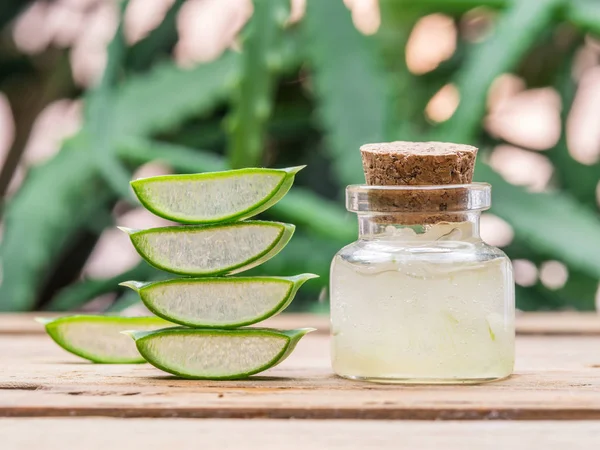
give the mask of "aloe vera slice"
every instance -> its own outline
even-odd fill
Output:
[[[52,319],[40,318],[36,320],[45,325],[46,331],[55,342],[64,349],[73,354],[96,363],[110,363],[121,364],[145,362],[129,338],[120,333],[125,330],[154,330],[163,328],[173,324],[160,318],[154,317],[124,317],[76,315]]]
[[[286,331],[262,328],[246,328],[226,330],[220,329],[195,329],[176,327],[153,331],[124,331],[134,339],[140,353],[152,365],[164,371],[183,378],[220,380],[245,378],[268,369],[282,362],[293,350],[300,339],[309,332],[315,330],[309,328]]]
[[[246,221],[219,225],[168,227],[141,230],[121,229],[129,234],[131,240],[138,253],[150,264],[165,271],[185,275],[205,276],[238,273],[264,263],[282,250],[291,238],[295,229],[294,225],[276,222],[258,221]]]
[[[134,281],[128,281],[120,284],[137,291],[142,301],[151,312],[169,321],[183,325],[205,328],[230,328],[253,324],[280,313],[290,304],[299,288],[308,280],[319,276],[312,274],[304,274],[292,277],[248,277],[226,278],[187,278],[145,283]]]
[[[240,220],[252,217],[269,208],[280,200],[289,190],[293,183],[295,174],[305,166],[281,169],[250,168],[218,172],[182,175],[168,175],[139,179],[131,182],[134,191],[141,203],[153,213],[161,217],[182,223],[193,224],[213,223]]]

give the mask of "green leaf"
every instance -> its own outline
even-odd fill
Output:
[[[584,310],[594,310],[595,297],[598,286],[598,279],[583,273],[572,267],[568,267],[568,280],[563,287],[554,290],[546,287],[539,281],[532,286],[525,287],[517,285],[516,295],[517,307],[523,310],[571,309]],[[517,235],[511,244],[503,249],[512,259],[528,259],[539,268],[544,261],[555,259],[554,255],[540,253],[539,249],[528,244]]]
[[[191,149],[184,146],[141,138],[133,137],[124,139],[119,143],[118,148],[119,156],[125,161],[136,166],[153,161],[163,162],[179,172],[207,172],[227,170],[227,165],[224,158],[211,152]]]
[[[0,247],[0,258],[2,262],[3,278],[0,287],[0,311],[23,311],[33,309],[36,304],[36,297],[39,289],[47,277],[48,271],[56,257],[64,251],[75,231],[84,226],[89,215],[106,205],[110,198],[109,191],[97,171],[94,162],[79,145],[81,140],[75,139],[68,142],[65,146],[54,158],[40,166],[31,168],[22,186],[6,205],[4,221],[4,234]]]
[[[322,124],[328,136],[328,151],[331,158],[336,177],[341,184],[352,184],[361,182],[363,178],[359,148],[362,144],[383,141],[385,137],[386,111],[388,104],[386,96],[389,92],[386,75],[379,65],[375,46],[377,41],[360,34],[353,25],[349,11],[341,1],[308,0],[306,15],[302,23],[305,33],[308,62],[310,66]]]
[[[402,0],[384,1],[382,2],[382,8],[386,3],[397,4],[401,4],[403,9],[412,10],[416,10],[422,13],[444,12],[457,13],[462,13],[478,7],[497,8],[504,8],[513,0]]]
[[[301,67],[306,57],[305,52],[304,41],[302,37],[302,33],[295,25],[294,27],[288,28],[279,41],[276,49],[277,53],[275,58],[274,65],[279,68],[280,73],[286,75],[295,75],[300,67]]]
[[[111,193],[101,176],[91,154],[93,142],[88,141],[86,124],[80,134],[66,142],[60,152],[51,160],[30,170],[21,188],[6,206],[4,238],[0,246],[0,258],[3,262],[4,277],[0,289],[0,311],[20,311],[32,309],[35,305],[38,292],[53,262],[65,249],[75,232],[84,226],[89,216],[107,206]],[[115,120],[115,138],[113,143],[129,134],[144,135],[170,128],[191,116],[210,110],[220,102],[229,88],[229,77],[236,69],[236,56],[228,53],[220,59],[191,70],[182,70],[172,65],[164,65],[143,76],[132,77],[113,92],[110,103]]]
[[[126,292],[125,294],[118,298],[116,302],[106,309],[105,313],[119,313],[135,305],[141,304],[141,300],[140,300],[138,295],[134,292]]]
[[[397,140],[422,140],[418,132],[428,126],[424,112],[426,106],[434,93],[441,88],[446,81],[436,79],[435,86],[429,86],[433,83],[425,83],[425,77],[419,77],[412,74],[408,69],[406,62],[406,46],[413,27],[420,16],[413,11],[419,7],[411,8],[411,2],[393,2],[385,1],[380,3],[381,11],[381,24],[378,32],[375,37],[379,40],[381,47],[381,52],[386,65],[386,71],[394,76],[389,76],[390,92],[388,96],[389,110],[386,127],[386,140],[392,141]]]
[[[596,187],[600,179],[600,163],[585,165],[578,162],[569,154],[566,135],[567,121],[577,90],[577,86],[572,76],[572,68],[574,60],[581,44],[580,40],[576,40],[572,45],[569,57],[565,59],[564,64],[557,76],[557,89],[561,98],[561,124],[561,136],[556,146],[545,153],[553,164],[556,176],[561,187],[583,204],[596,210]]]
[[[289,15],[289,0],[264,0],[254,3],[254,13],[243,34],[242,41],[243,50],[239,81],[232,95],[233,110],[228,120],[229,136],[229,165],[234,169],[258,166],[263,163],[264,140],[267,123],[273,108],[274,92],[277,73],[282,69],[282,58],[278,51],[286,20]]]
[[[277,204],[272,207],[270,211],[274,213],[283,220],[289,221],[297,225],[308,229],[316,235],[334,240],[336,242],[349,243],[356,239],[357,233],[357,219],[332,201],[319,196],[307,189],[295,187]]]
[[[547,300],[543,295],[539,293],[535,287],[524,287],[516,284],[515,289],[515,294],[516,306],[519,310],[526,311],[532,311],[543,310],[543,305],[547,305]]]
[[[600,37],[600,3],[596,0],[571,0],[565,3],[567,8],[566,15],[567,20],[584,32],[590,32]]]
[[[465,143],[473,142],[481,127],[481,120],[485,115],[488,90],[498,76],[514,69],[542,32],[550,26],[563,0],[537,0],[535,1],[515,1],[503,13],[496,24],[494,34],[484,42],[473,46],[455,82],[460,94],[460,102],[458,108],[450,119],[438,128],[435,140]]]
[[[142,262],[133,268],[113,277],[102,279],[92,279],[86,280],[70,285],[58,293],[47,305],[46,309],[52,311],[66,311],[79,308],[89,301],[101,295],[116,291],[119,283],[134,278],[146,279],[157,276],[162,273],[149,266],[146,262]]]
[[[128,66],[135,71],[141,71],[149,68],[154,60],[158,57],[168,58],[171,50],[177,41],[176,19],[180,9],[185,0],[176,0],[167,12],[161,23],[143,39],[132,46],[128,51],[127,60]]]
[[[551,162],[553,163],[557,180],[561,187],[569,195],[592,210],[597,209],[596,191],[596,187],[600,179],[600,164],[586,165],[580,163],[570,156],[565,140],[561,138],[557,146],[546,153]]]
[[[491,183],[493,187],[493,200],[492,211],[512,225],[519,240],[527,242],[532,255],[543,254],[548,259],[558,259],[567,264],[571,270],[579,270],[597,280],[600,276],[600,258],[591,251],[594,245],[589,242],[600,243],[600,222],[597,215],[590,209],[579,203],[567,193],[535,194],[508,183],[488,166],[478,162],[475,174],[477,179]],[[550,151],[549,155],[556,164],[561,182],[575,194],[581,193],[580,186],[587,185],[586,195],[593,194],[597,178],[592,167],[590,172],[584,175],[588,168],[574,166],[582,166],[571,158],[566,151],[564,132],[558,147]],[[567,64],[561,82],[561,94],[566,105],[570,103],[575,90],[570,79],[570,64]],[[464,133],[457,121],[454,125],[458,134]],[[533,305],[532,295],[528,295],[528,309]],[[541,296],[549,301],[548,296],[543,293],[536,294],[539,301]],[[478,102],[485,106],[486,95],[482,94],[484,98]],[[565,107],[563,113],[563,120],[568,112]],[[595,176],[595,181],[585,182]],[[475,108],[474,100],[470,105]],[[479,123],[471,126],[478,127]]]
[[[119,24],[113,38],[108,46],[106,67],[99,84],[88,92],[86,96],[86,114],[85,119],[88,126],[82,134],[88,141],[87,145],[90,149],[90,154],[95,160],[99,171],[113,191],[126,199],[132,198],[128,185],[131,175],[120,163],[116,156],[113,141],[115,137],[114,131],[115,125],[110,100],[110,96],[117,80],[122,66],[122,61],[125,54],[125,43],[123,33],[123,14],[129,2],[124,0],[120,5],[120,17]]]
[[[542,286],[540,284],[536,285],[537,290],[543,292],[545,299],[544,305],[546,308],[559,309],[574,309],[582,311],[595,311],[595,295],[598,288],[598,278],[595,279],[577,270],[569,270],[569,276],[567,281],[564,286],[556,290],[552,290]]]
[[[545,193],[528,193],[522,188],[509,184],[489,167],[483,164],[478,164],[475,174],[477,179],[491,183],[493,187],[493,196],[492,211],[512,225],[518,237],[543,253],[549,255],[590,276],[600,279],[600,220],[594,212],[561,192]]]
[[[143,136],[173,128],[187,118],[209,111],[225,99],[232,87],[239,68],[239,55],[227,53],[211,63],[199,65],[192,69],[180,69],[172,63],[161,64],[150,72],[132,78],[118,87],[112,99],[116,126],[115,132],[119,137],[132,136]]]

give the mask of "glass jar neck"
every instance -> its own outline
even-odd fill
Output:
[[[423,221],[423,214],[409,214],[405,213],[397,214],[359,214],[359,239],[364,240],[433,241],[443,240],[452,241],[479,241],[480,219],[481,211],[471,211],[462,213],[440,214]]]

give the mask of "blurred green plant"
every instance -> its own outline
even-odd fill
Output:
[[[241,52],[228,51],[215,61],[184,70],[166,59],[177,41],[175,16],[186,0],[177,0],[159,26],[139,43],[127,48],[120,26],[108,49],[108,62],[100,84],[82,94],[86,106],[84,126],[50,161],[30,169],[21,187],[3,206],[4,231],[0,251],[3,273],[0,288],[0,311],[79,309],[101,294],[116,293],[120,296],[109,309],[116,311],[132,304],[136,297],[123,293],[117,282],[132,278],[154,279],[161,275],[143,262],[120,275],[104,280],[78,280],[81,268],[103,229],[114,226],[111,212],[118,201],[134,205],[127,184],[133,170],[143,164],[159,160],[178,172],[200,172],[254,165],[282,166],[309,163],[309,168],[299,174],[297,186],[266,214],[269,218],[296,223],[300,231],[283,253],[254,272],[284,275],[310,271],[320,274],[326,284],[329,262],[335,251],[356,238],[355,219],[345,212],[341,201],[344,185],[363,182],[358,148],[362,143],[389,140],[439,140],[472,143],[482,149],[476,177],[494,184],[494,213],[512,225],[516,237],[505,250],[512,258],[525,258],[539,265],[546,260],[559,260],[567,266],[571,277],[561,289],[551,291],[540,283],[518,288],[517,303],[522,309],[575,308],[592,310],[600,273],[600,221],[594,191],[600,178],[600,165],[581,165],[568,155],[564,126],[577,87],[570,76],[572,60],[586,33],[600,34],[600,4],[593,0],[380,0],[382,22],[377,35],[366,37],[357,30],[342,0],[308,0],[305,16],[299,23],[288,24],[289,4],[287,0],[254,0],[254,14],[241,35]],[[546,153],[556,167],[552,193],[532,193],[506,182],[485,163],[490,146],[502,143],[483,130],[488,90],[496,78],[505,73],[516,73],[535,86],[540,76],[559,91],[562,101],[562,135],[557,145]],[[496,11],[493,33],[481,43],[473,44],[460,40],[454,57],[428,74],[417,76],[409,72],[403,55],[412,26],[421,16],[438,11],[459,20],[465,12],[483,6]],[[451,118],[440,125],[431,124],[423,112],[432,95],[449,82],[456,84],[462,100]],[[527,66],[542,44],[550,46],[558,63],[553,71]],[[13,0],[0,9],[0,24],[9,23],[19,9]],[[314,308],[318,290],[313,290],[304,307]],[[570,30],[562,40],[552,38],[558,28]],[[0,48],[0,59],[22,58]],[[4,169],[0,183],[5,185],[10,167]]]

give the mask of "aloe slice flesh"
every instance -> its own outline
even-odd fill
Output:
[[[298,290],[307,280],[318,277],[313,274],[303,274],[293,277],[241,277],[219,278],[186,278],[146,283],[134,281],[120,283],[136,291],[147,308],[153,313],[171,322],[193,327],[208,328],[233,328],[257,323],[282,312],[290,304]]]
[[[39,318],[38,321],[45,325],[46,332],[58,345],[67,351],[80,357],[96,363],[129,364],[146,362],[129,338],[120,333],[125,330],[154,330],[163,328],[173,324],[158,317],[125,317],[76,315],[52,319]]]
[[[131,241],[138,252],[148,263],[164,271],[183,275],[202,276],[218,275],[239,273],[261,264],[270,259],[282,250],[292,237],[295,229],[294,225],[277,222],[259,221],[245,221],[220,225],[202,226],[189,226],[154,228],[143,230],[121,229],[129,234]]]
[[[247,219],[261,213],[275,204],[288,192],[293,183],[295,174],[305,166],[281,169],[250,168],[218,172],[196,174],[159,176],[135,180],[130,183],[140,202],[151,212],[161,217],[181,223],[194,224],[214,223]]]
[[[303,336],[314,329],[309,328],[285,331],[265,328],[244,328],[227,330],[219,329],[195,329],[176,327],[153,331],[124,331],[134,339],[139,351],[149,363],[161,370],[183,378],[194,379],[228,380],[245,378],[273,367],[283,361],[292,351]]]

